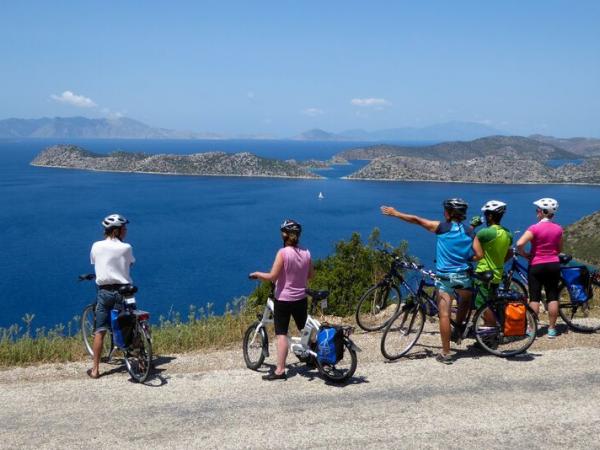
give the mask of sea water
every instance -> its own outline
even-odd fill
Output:
[[[0,306],[0,328],[19,322],[25,313],[36,314],[32,327],[49,326],[69,320],[94,298],[93,284],[77,282],[77,275],[94,271],[88,258],[91,244],[102,237],[101,219],[114,211],[123,214],[131,221],[127,239],[133,246],[137,261],[132,271],[135,284],[139,286],[138,304],[155,318],[179,310],[185,318],[189,305],[203,306],[212,302],[216,313],[222,312],[227,302],[251,292],[257,284],[247,279],[247,274],[255,270],[268,271],[281,244],[279,226],[284,218],[293,218],[303,224],[302,245],[309,248],[314,258],[322,258],[333,252],[335,243],[357,231],[365,238],[377,226],[383,239],[397,245],[403,240],[409,241],[409,251],[431,267],[433,263],[435,236],[420,228],[380,214],[379,207],[384,204],[432,219],[441,219],[443,198],[461,196],[471,204],[470,215],[476,215],[480,206],[489,199],[501,199],[509,204],[504,224],[515,230],[524,230],[536,220],[532,200],[548,196],[557,198],[561,205],[556,221],[566,225],[599,208],[600,187],[552,185],[493,185],[450,183],[351,181],[339,178],[366,164],[362,162],[318,172],[326,179],[315,180],[221,177],[198,177],[94,172],[33,167],[28,164],[40,150],[58,141],[43,140],[5,141],[0,141]],[[276,141],[224,141],[68,140],[90,150],[100,152],[119,150],[155,153],[187,153],[216,150],[229,152],[250,151],[261,156],[285,159],[327,159],[337,152],[361,143]]]

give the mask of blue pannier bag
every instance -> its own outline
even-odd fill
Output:
[[[127,311],[120,311],[116,309],[111,309],[111,325],[114,344],[120,348],[127,348],[131,343],[133,327],[135,319],[131,313]]]
[[[343,331],[341,327],[327,325],[323,325],[317,335],[317,359],[322,363],[334,365],[343,358],[344,346]]]
[[[567,287],[572,303],[580,303],[587,302],[591,297],[590,273],[586,266],[568,266],[561,268],[561,275],[565,285]]]

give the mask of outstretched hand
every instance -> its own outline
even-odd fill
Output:
[[[381,206],[380,209],[383,215],[394,216],[397,214],[397,210],[393,207],[389,206]]]
[[[250,273],[248,276],[249,279],[253,279],[254,280],[258,279],[258,277],[257,272],[252,272],[254,273]]]

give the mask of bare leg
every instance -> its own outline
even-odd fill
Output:
[[[437,299],[438,297],[439,320],[439,324],[442,346],[442,354],[447,356],[450,352],[450,339],[451,335],[450,318],[451,296],[447,293],[442,291],[438,291]]]
[[[555,328],[556,323],[559,312],[559,303],[557,300],[547,301],[548,314],[549,320],[549,328]]]
[[[275,372],[276,376],[285,373],[285,364],[287,356],[288,350],[288,339],[287,335],[277,335],[277,366]]]
[[[456,323],[462,326],[462,324],[465,320],[471,308],[472,292],[469,290],[462,290],[456,290],[460,296],[456,318]]]
[[[106,333],[106,329],[102,331],[97,331],[94,336],[93,347],[93,365],[91,373],[91,377],[95,377],[99,376],[99,366],[103,345],[103,341]]]
[[[539,315],[540,303],[538,302],[531,301],[529,304],[529,305],[531,308],[536,314],[537,315]]]

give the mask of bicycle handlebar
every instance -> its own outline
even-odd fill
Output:
[[[81,281],[91,281],[95,279],[95,274],[83,274],[78,276],[78,280]]]

